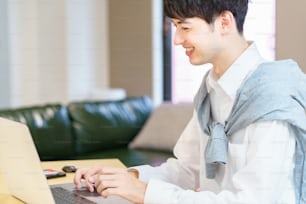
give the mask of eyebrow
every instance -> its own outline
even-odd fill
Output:
[[[190,24],[190,22],[189,21],[185,19],[179,20],[176,22],[175,23],[173,19],[171,20],[173,24],[184,24],[182,23],[186,24]]]

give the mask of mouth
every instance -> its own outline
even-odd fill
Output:
[[[194,50],[194,48],[187,47],[189,48],[185,48],[185,52],[188,57],[190,57],[192,53]]]

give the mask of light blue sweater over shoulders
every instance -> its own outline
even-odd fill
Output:
[[[226,164],[227,160],[227,155],[228,137],[239,130],[245,128],[249,125],[261,121],[281,120],[289,123],[292,127],[295,133],[296,142],[295,157],[295,167],[294,171],[296,202],[298,204],[306,204],[306,160],[305,156],[306,148],[306,75],[302,72],[297,63],[292,60],[284,60],[280,61],[265,62],[259,65],[257,69],[246,79],[238,90],[232,110],[224,125],[214,121],[211,116],[211,110],[209,96],[206,85],[206,75],[195,97],[194,102],[198,117],[199,122],[202,130],[210,137],[206,146],[205,154],[207,178],[214,178],[217,167],[220,163]]]

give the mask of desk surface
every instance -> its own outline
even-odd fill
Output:
[[[108,166],[112,167],[125,168],[124,164],[117,159],[97,159],[95,160],[74,160],[58,161],[54,161],[42,162],[42,168],[45,169],[52,169],[56,170],[61,171],[62,167],[66,165],[73,165],[77,167],[78,168],[90,167],[98,164],[101,165]],[[24,203],[22,202],[10,195],[6,187],[5,185],[4,187],[4,182],[2,177],[0,174],[0,203],[11,204],[20,204]],[[73,181],[74,173],[66,173],[66,176],[64,177],[48,179],[48,184],[51,185],[53,184],[68,183]]]

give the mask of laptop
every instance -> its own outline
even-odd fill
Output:
[[[23,124],[6,119],[0,117],[0,175],[4,181],[11,195],[26,203],[33,204],[41,204],[42,202],[45,204],[65,204],[70,202],[62,201],[57,201],[56,197],[73,195],[73,199],[72,203],[100,203],[107,204],[111,203],[122,204],[128,204],[131,203],[117,196],[112,196],[108,198],[104,198],[97,193],[90,193],[85,187],[79,190],[77,190],[72,182],[70,183],[53,185],[49,186],[41,165],[40,160],[30,133],[27,126]]]

